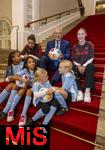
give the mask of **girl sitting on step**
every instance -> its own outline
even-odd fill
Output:
[[[88,41],[86,41],[86,38],[87,34],[85,29],[84,28],[80,28],[77,33],[78,44],[75,45],[73,49],[73,56],[74,70],[76,77],[76,81],[78,88],[78,92],[77,101],[81,101],[84,100],[84,102],[91,102],[91,97],[90,90],[94,88],[94,67],[92,63],[94,58],[94,48],[92,43]],[[80,81],[81,76],[84,76],[85,86],[85,93],[83,96],[83,94],[81,86]]]
[[[24,63],[21,59],[20,54],[20,52],[18,51],[13,51],[15,52],[11,52],[9,55],[8,60],[8,65],[6,71],[6,76],[5,81],[9,82],[9,83],[6,87],[0,94],[0,104],[4,102],[8,96],[9,96],[8,102],[9,101],[11,101],[16,94],[18,90],[18,88],[17,88],[15,83],[15,79],[13,75],[17,74],[17,73],[23,69]],[[1,113],[0,111],[0,119],[2,119],[7,115],[5,114],[9,111],[8,110],[10,107],[7,108],[6,106]]]
[[[10,122],[14,120],[14,110],[17,105],[22,97],[25,93],[26,91],[26,94],[24,106],[23,111],[21,116],[26,116],[27,111],[29,106],[31,102],[31,96],[32,94],[31,89],[32,85],[32,81],[34,77],[34,74],[36,70],[36,63],[35,59],[31,56],[27,57],[25,64],[25,68],[21,71],[17,73],[16,78],[18,80],[23,82],[24,83],[26,84],[23,87],[19,88],[19,90],[15,96],[14,97],[12,101],[11,106],[8,113],[7,118],[7,122]],[[22,76],[25,75],[28,77],[28,81],[27,79],[23,79]]]
[[[66,100],[66,102],[71,102],[69,101],[76,102],[77,98],[77,86],[75,80],[74,74],[72,70],[72,65],[71,61],[67,60],[62,60],[64,61],[61,61],[59,65],[59,69],[57,70],[59,70],[59,74],[63,75],[62,76],[62,87],[59,88],[59,87],[56,88],[56,92],[62,94],[62,95]],[[58,115],[63,113],[64,111],[65,110],[61,107],[57,112],[56,114],[58,114]]]
[[[30,125],[32,124],[39,119],[43,117],[45,117],[42,124],[45,125],[49,124],[49,123],[56,111],[58,106],[59,106],[59,104],[66,110],[64,111],[68,110],[65,100],[61,94],[57,93],[56,94],[55,88],[53,88],[48,80],[48,78],[47,71],[44,69],[38,69],[35,74],[35,78],[36,82],[33,85],[33,96],[34,94],[33,102],[34,106],[38,108],[39,109],[32,118],[28,118],[26,125]],[[48,95],[52,95],[51,101],[47,101],[45,102],[47,103],[43,102],[43,98],[46,94]],[[41,89],[45,88],[45,90],[43,90]]]

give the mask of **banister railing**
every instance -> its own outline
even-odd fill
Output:
[[[16,28],[16,48],[18,51],[18,34],[19,26],[17,25],[15,26],[13,26],[9,28],[7,28],[0,30],[0,32],[8,30],[12,31],[11,30],[15,28]]]
[[[69,9],[71,10],[64,11],[60,13],[59,13],[46,17],[33,21],[30,22],[25,25],[25,27],[31,28],[30,27],[30,25],[33,24],[37,23],[44,20],[45,21],[44,24],[47,24],[48,19],[54,17],[58,16],[57,17],[56,19],[61,18],[63,14],[70,15],[72,13],[70,12],[75,12],[79,10],[79,8],[75,8],[73,9]]]

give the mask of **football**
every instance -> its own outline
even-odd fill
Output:
[[[59,59],[62,54],[60,50],[56,48],[52,48],[49,52],[49,54],[48,54],[50,59],[55,60],[59,60]]]
[[[42,102],[45,103],[50,102],[52,100],[53,96],[52,94],[47,94],[42,97]],[[49,90],[46,88],[42,88],[38,91],[43,91],[47,92]]]
[[[16,80],[16,85],[19,87],[23,88],[25,85],[25,83],[19,80]],[[29,79],[29,78],[27,75],[23,75],[22,78],[28,81]]]

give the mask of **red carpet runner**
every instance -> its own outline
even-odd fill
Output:
[[[68,112],[61,116],[55,116],[52,121],[51,126],[61,130],[65,132],[64,133],[54,130],[56,129],[51,129],[51,140],[50,149],[53,150],[81,150],[94,150],[94,146],[83,141],[77,139],[66,134],[68,134],[68,133],[90,141],[95,142],[98,117],[96,115],[90,114],[86,112],[82,112],[87,111],[93,113],[98,114],[99,110],[101,92],[102,92],[103,73],[105,66],[105,33],[105,15],[100,15],[98,16],[91,16],[86,19],[72,30],[65,35],[64,38],[70,41],[72,46],[77,42],[76,37],[77,30],[81,27],[86,28],[88,35],[87,40],[88,40],[94,43],[95,47],[95,60],[94,58],[95,71],[96,87],[94,91],[91,93],[93,94],[92,98],[92,102],[89,104],[81,102],[75,103],[71,103],[70,105],[70,109]],[[17,124],[18,122],[19,116],[19,112],[21,112],[22,108],[22,104],[23,102],[21,101],[17,108],[18,113],[15,118],[14,122],[10,123],[13,124]],[[32,105],[28,113],[32,116],[34,113],[34,108]],[[0,124],[7,124],[5,118],[4,120],[0,120]],[[1,88],[5,87],[3,83],[0,84]],[[1,110],[3,108],[1,107],[0,107]],[[80,111],[78,110],[82,110],[84,111]]]

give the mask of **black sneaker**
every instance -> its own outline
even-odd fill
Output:
[[[56,115],[60,115],[64,114],[64,112],[68,111],[68,108],[64,108],[62,107],[58,109],[56,113]]]
[[[28,118],[26,122],[26,126],[31,125],[35,124],[34,123],[34,120],[33,122],[32,118]]]
[[[7,115],[6,113],[2,112],[0,112],[0,119],[4,119]]]

